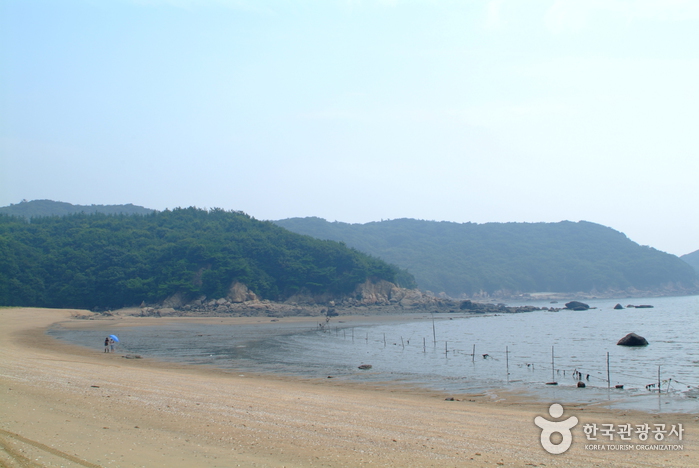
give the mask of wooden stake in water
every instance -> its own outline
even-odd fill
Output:
[[[610,377],[609,358],[609,352],[607,352],[606,360],[607,362],[607,372],[608,390],[610,387]]]
[[[436,346],[436,333],[434,317],[434,311],[432,314],[432,319],[433,337],[433,342]]]
[[[448,343],[449,342],[445,341],[445,355],[448,355]]]
[[[405,346],[404,345],[403,337],[401,335],[401,340],[402,348],[404,349]]]
[[[386,348],[386,340],[385,333],[383,333],[384,348],[385,346]]]
[[[426,340],[424,336],[423,339],[423,353],[426,353]]]
[[[554,346],[552,346],[552,382],[556,381],[555,380],[555,375],[554,352]]]
[[[366,334],[366,342],[368,345],[368,331]]]
[[[658,389],[659,395],[661,392],[661,386],[660,369],[660,364],[658,367]]]
[[[506,364],[507,380],[508,385],[509,383],[509,350],[507,345],[506,348]]]
[[[476,346],[474,343],[473,347],[472,356],[472,362],[475,362],[475,352]]]
[[[351,329],[352,342],[354,342],[354,328]]]

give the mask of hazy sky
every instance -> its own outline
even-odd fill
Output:
[[[311,215],[346,222],[364,222],[405,217],[462,222],[547,222],[587,220],[616,228],[636,242],[680,255],[699,249],[699,2],[675,0],[488,1],[388,0],[55,0],[0,0],[0,206],[31,199],[50,199],[78,204],[135,204],[157,209],[187,206],[241,210],[261,220]]]

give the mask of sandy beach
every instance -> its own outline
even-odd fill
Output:
[[[331,379],[308,380],[228,371],[202,366],[189,366],[144,359],[124,359],[121,353],[105,354],[97,342],[94,349],[65,344],[44,334],[47,328],[58,321],[70,326],[108,329],[111,321],[119,321],[120,326],[151,324],[161,319],[125,317],[87,321],[71,318],[86,311],[0,308],[0,467],[306,467],[315,466],[338,467],[498,467],[552,466],[669,467],[699,466],[699,416],[691,414],[658,414],[604,409],[593,405],[567,405],[564,418],[572,414],[581,421],[573,431],[573,446],[561,455],[551,455],[540,446],[540,429],[533,424],[536,416],[548,417],[548,406],[507,393],[496,399],[482,395],[448,395],[390,385],[374,386],[336,382]],[[670,436],[663,442],[648,441],[643,444],[680,444],[684,449],[675,451],[641,450],[591,450],[589,444],[642,444],[635,437],[632,441],[586,441],[581,428],[586,423],[683,425],[682,441]],[[244,323],[252,318],[226,318],[229,323]],[[217,323],[221,318],[188,319],[180,318],[167,320],[209,320]]]

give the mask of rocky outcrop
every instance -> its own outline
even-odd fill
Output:
[[[436,301],[436,298],[427,296],[418,290],[414,290],[398,288],[399,290],[392,293],[391,300],[396,300],[398,305],[407,309],[421,307],[426,304],[428,306]]]
[[[375,282],[368,280],[355,288],[355,296],[360,303],[364,305],[385,305],[390,303],[392,298],[397,301],[397,297],[400,293],[400,289],[393,283],[383,280]]]
[[[643,346],[647,346],[649,344],[647,340],[643,337],[634,333],[629,333],[624,337],[620,339],[617,343],[617,345],[633,347]]]
[[[161,307],[168,308],[178,308],[182,307],[188,303],[188,302],[183,294],[178,292],[164,300]],[[142,304],[142,306],[144,305],[146,304]]]
[[[381,305],[397,305],[406,308],[419,307],[439,303],[439,299],[415,289],[407,289],[401,288],[390,282],[384,280],[374,281],[368,280],[357,286],[352,297],[346,298],[343,302],[347,304],[356,305],[372,306]]]
[[[537,310],[547,310],[545,307],[544,309],[534,306],[525,306],[509,307],[503,304],[479,303],[468,300],[460,302],[459,309],[460,311],[485,314],[486,313],[516,313],[531,312]]]
[[[615,310],[621,310],[625,308],[619,303],[617,303],[614,307]]]
[[[572,301],[570,302],[565,304],[565,308],[570,310],[579,311],[584,311],[590,309],[590,305],[580,302],[576,301]]]
[[[226,299],[232,303],[240,303],[252,301],[257,301],[258,297],[243,284],[238,282],[234,282],[229,289]]]
[[[173,316],[246,316],[269,317],[308,316],[323,316],[327,319],[338,316],[364,314],[387,314],[416,312],[439,313],[464,313],[491,314],[528,312],[542,309],[538,307],[530,306],[508,307],[504,304],[477,303],[469,300],[459,301],[447,298],[437,297],[433,294],[413,289],[403,289],[387,281],[375,281],[367,280],[346,296],[336,296],[329,294],[314,295],[307,291],[302,291],[283,302],[261,300],[243,284],[238,282],[232,284],[226,297],[218,298],[201,297],[186,303],[183,295],[175,295],[162,304],[142,305],[138,310],[139,315],[160,317]]]

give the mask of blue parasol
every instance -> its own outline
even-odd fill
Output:
[[[116,342],[119,342],[119,338],[115,335],[110,335],[109,338],[110,338]]]

